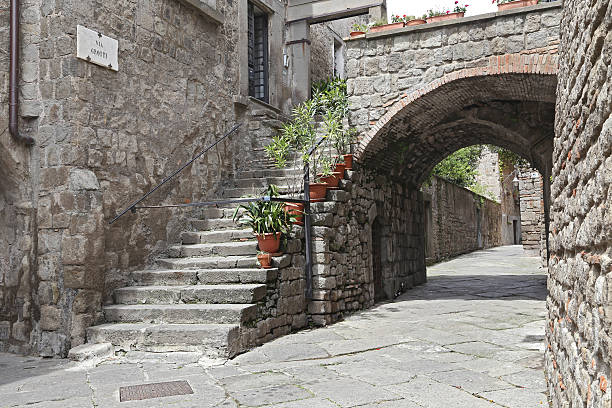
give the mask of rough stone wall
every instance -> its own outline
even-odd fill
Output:
[[[501,188],[499,174],[499,158],[497,153],[491,150],[485,145],[482,154],[478,164],[476,179],[476,182],[485,188],[497,201],[501,201]]]
[[[376,298],[392,299],[401,293],[426,281],[425,261],[423,255],[423,205],[421,193],[381,176],[376,177],[365,170],[347,171],[348,180],[341,181],[341,189],[328,191],[328,201],[312,204],[314,232],[313,299],[308,305],[308,312],[313,323],[319,325],[331,324],[341,318],[344,314],[370,307]],[[375,294],[374,264],[380,265],[382,294]],[[373,242],[374,235],[380,238],[378,259],[374,261]],[[379,228],[378,234],[373,234],[373,225]]]
[[[537,170],[529,168],[521,168],[518,174],[519,181],[520,201],[522,244],[526,253],[533,256],[539,256],[546,251],[543,191],[543,182],[542,177]]]
[[[32,183],[31,169],[38,167],[38,159],[30,149],[15,141],[8,132],[9,64],[9,0],[0,0],[0,43],[3,50],[0,54],[0,351],[23,352],[31,352],[30,332],[35,325],[40,312],[35,295],[38,289],[38,277],[36,271],[37,238],[35,229],[37,215]],[[40,25],[37,19],[40,2],[35,0],[21,1],[21,46],[20,50],[22,65],[19,81],[21,87],[20,104],[20,134],[33,136],[38,125],[39,102],[34,101],[38,95],[37,61],[40,38]]]
[[[426,213],[424,215],[426,220],[425,237],[427,243],[426,260],[428,264],[436,263],[448,258],[480,249],[502,245],[501,227],[502,213],[500,204],[440,178],[434,176],[428,184],[423,186]]]
[[[546,334],[548,342],[545,363],[549,391],[554,407],[573,407],[606,408],[611,407],[612,314],[612,107],[610,100],[612,81],[612,3],[606,1],[584,0],[567,0],[565,4],[561,32],[560,63],[552,187],[549,278],[548,284],[549,294],[547,299],[548,323]]]
[[[515,168],[514,164],[503,162],[501,169],[501,177],[499,181],[502,193],[501,199],[502,219],[502,241],[503,245],[510,245],[519,244],[521,240],[521,225],[520,190],[519,185],[515,184],[514,180],[516,176]],[[516,223],[516,232],[515,230]]]
[[[258,320],[250,327],[241,327],[241,352],[249,349],[291,332],[304,328],[308,324],[307,305],[305,294],[305,277],[304,270],[305,258],[302,244],[304,235],[304,229],[295,225],[290,239],[281,248],[282,256],[273,258],[272,266],[278,270],[271,270],[272,278],[268,281],[267,296],[258,305]]]

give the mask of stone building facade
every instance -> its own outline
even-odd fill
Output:
[[[544,206],[542,193],[543,189],[543,182],[541,174],[537,170],[526,167],[521,167],[518,172],[520,196],[520,206],[521,230],[523,247],[528,254],[535,256],[542,256],[545,265],[546,264],[547,254],[546,247],[545,222]]]
[[[554,407],[582,407],[605,408],[611,406],[612,316],[612,114],[610,103],[610,88],[612,84],[612,73],[609,62],[612,57],[612,5],[608,2],[569,0],[565,2],[561,33],[559,79],[553,168],[549,271],[547,307],[548,311],[548,325],[546,329],[547,346],[545,363],[548,388]]]
[[[136,212],[109,226],[113,216],[211,143],[217,140],[237,122],[244,126],[144,203],[153,204],[183,203],[222,196],[225,181],[238,170],[259,162],[263,145],[295,103],[308,96],[309,86],[298,87],[298,71],[310,66],[299,59],[300,46],[291,42],[295,34],[287,23],[288,3],[279,0],[198,2],[190,0],[113,1],[102,2],[29,0],[20,2],[20,36],[19,117],[20,133],[36,140],[32,148],[19,143],[8,133],[8,54],[0,53],[0,233],[0,350],[62,356],[85,340],[85,329],[101,320],[103,304],[109,302],[113,289],[125,285],[130,271],[147,264],[178,238],[189,217],[185,210],[170,209]],[[78,24],[118,40],[119,71],[107,69],[75,57]],[[249,20],[253,14],[266,19],[268,68],[265,97],[253,98],[249,67]],[[0,44],[8,50],[9,32],[8,16],[11,0],[0,0]]]

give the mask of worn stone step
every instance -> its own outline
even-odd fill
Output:
[[[223,198],[237,198],[258,197],[262,197],[265,195],[265,191],[258,187],[250,187],[246,188],[228,188],[223,191]],[[278,186],[279,188],[279,192],[282,194],[290,192],[295,189],[283,184],[282,186]]]
[[[160,267],[166,269],[219,269],[242,268],[257,268],[257,261],[256,256],[227,256],[225,257],[204,257],[182,258],[174,258],[158,259],[157,262]]]
[[[247,178],[235,179],[234,182],[236,188],[243,188],[254,189],[262,194],[265,193],[265,189],[271,184],[279,186],[286,186],[295,188],[296,185],[301,185],[303,182],[303,176],[301,175],[294,180],[289,177],[267,177]]]
[[[199,257],[224,256],[257,255],[257,243],[254,239],[250,241],[240,241],[220,243],[183,245],[172,247],[170,251],[173,254],[172,257]]]
[[[107,322],[144,323],[196,324],[236,324],[248,322],[256,318],[257,306],[253,304],[161,304],[157,305],[112,305],[104,307],[104,314]]]
[[[262,169],[243,171],[238,173],[233,179],[244,179],[266,177],[292,177],[296,175],[304,176],[303,175],[304,172],[303,167],[293,169],[291,168],[280,169],[276,168],[270,169]]]
[[[199,270],[197,274],[199,283],[204,284],[212,284],[250,283],[267,283],[276,279],[278,274],[278,268],[262,269],[236,269],[217,269]]]
[[[224,243],[234,241],[254,240],[254,235],[251,229],[237,229],[233,230],[206,231],[204,232],[196,231],[182,232],[181,237],[182,243],[187,245],[196,244],[201,244]]]
[[[247,283],[255,283],[264,284],[275,279],[278,271],[275,267],[270,269],[214,269],[192,270],[149,270],[137,271],[132,273],[132,280],[135,285],[170,286],[179,286],[201,284],[207,284],[211,285],[220,284]]]
[[[239,351],[239,326],[234,324],[156,324],[134,323],[109,323],[87,328],[88,343],[111,343],[118,349],[129,351],[155,351],[159,352],[174,351],[202,351],[213,357],[234,357]]]
[[[132,281],[137,285],[193,285],[198,284],[197,271],[193,270],[143,270],[141,271],[136,271],[131,273]]]
[[[114,291],[114,295],[115,303],[131,305],[138,304],[176,304],[185,303],[190,304],[194,303],[213,304],[249,304],[257,302],[265,297],[267,288],[264,284],[222,284],[218,285],[199,285],[177,286],[136,286],[121,288]]]
[[[194,230],[199,231],[209,231],[218,230],[233,229],[237,228],[237,224],[230,218],[224,218],[220,219],[216,218],[211,218],[209,219],[194,219],[190,220],[191,225]]]

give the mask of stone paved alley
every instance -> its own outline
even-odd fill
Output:
[[[300,332],[281,338],[227,362],[212,362],[188,352],[156,356],[135,354],[100,364],[93,368],[80,367],[66,361],[0,354],[0,407],[127,407],[272,407],[285,408],[378,407],[382,408],[451,407],[502,407],[521,408],[548,407],[543,369],[546,275],[537,258],[525,257],[519,245],[476,252],[429,268],[427,284],[407,292],[395,301],[349,317],[344,321],[326,328]],[[195,394],[131,402],[119,402],[119,387],[123,386],[176,380],[187,380]]]

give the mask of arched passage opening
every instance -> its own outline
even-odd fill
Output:
[[[458,149],[477,144],[489,144],[499,146],[514,152],[528,160],[542,174],[543,186],[545,235],[548,237],[550,184],[554,130],[556,91],[556,76],[554,72],[531,72],[525,67],[507,68],[505,74],[489,70],[469,69],[453,73],[397,101],[369,132],[360,138],[355,156],[358,163],[370,171],[387,176],[417,191],[436,164]]]

